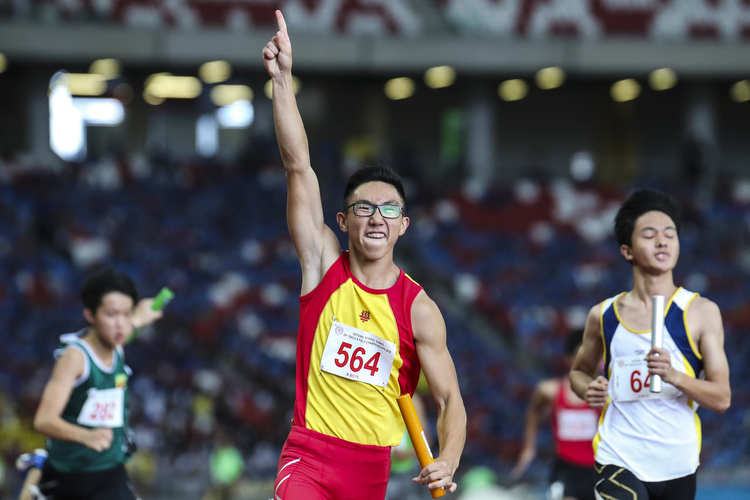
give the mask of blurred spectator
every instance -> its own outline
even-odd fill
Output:
[[[218,427],[214,433],[214,448],[210,455],[209,459],[211,482],[211,486],[204,496],[204,500],[229,500],[234,498],[234,491],[238,481],[241,477],[244,469],[244,460],[239,450],[234,446],[225,430],[221,427]]]
[[[592,409],[572,391],[567,373],[561,376],[539,382],[529,404],[525,419],[524,444],[515,466],[511,473],[511,477],[516,480],[520,479],[533,461],[537,452],[537,440],[541,419],[549,414],[555,445],[555,462],[551,475],[550,486],[547,496],[553,500],[594,500],[594,490],[596,477],[594,469],[594,456],[592,442],[597,432],[600,410]],[[565,366],[568,371],[582,343],[583,330],[575,329],[569,335],[566,343],[565,356]]]

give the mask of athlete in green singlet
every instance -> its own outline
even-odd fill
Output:
[[[61,335],[61,347],[55,351],[57,362],[46,386],[34,420],[35,429],[48,436],[48,458],[43,467],[39,488],[46,497],[53,500],[134,500],[136,496],[123,465],[129,459],[133,444],[127,436],[128,409],[128,380],[131,373],[125,362],[122,346],[138,329],[159,319],[164,313],[152,310],[153,299],[144,299],[137,303],[137,293],[132,278],[111,268],[106,268],[88,277],[82,286],[83,314],[90,326],[78,332]]]

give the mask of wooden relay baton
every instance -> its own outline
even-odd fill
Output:
[[[412,399],[408,393],[397,397],[397,401],[399,406],[410,438],[413,444],[421,469],[434,462],[434,459],[423,429],[415,409]],[[445,487],[430,489],[432,498],[440,498],[446,494]]]

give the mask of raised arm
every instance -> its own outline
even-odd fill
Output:
[[[288,191],[287,208],[287,221],[291,237],[301,264],[303,277],[302,294],[309,292],[318,284],[329,267],[338,257],[340,246],[333,232],[325,225],[319,186],[317,177],[311,166],[307,138],[294,93],[292,74],[292,49],[284,18],[280,11],[275,11],[279,30],[263,50],[264,63],[272,82],[275,128],[280,151],[286,174]]]
[[[521,478],[536,456],[537,442],[540,421],[549,411],[560,383],[557,379],[548,379],[540,382],[537,386],[533,394],[525,416],[524,439],[523,447],[514,468],[511,472],[511,478],[517,480]]]
[[[597,376],[598,369],[602,359],[604,350],[601,333],[600,319],[601,303],[590,310],[584,332],[582,345],[572,365],[570,374],[571,388],[579,397],[588,403],[591,408],[602,408],[606,402],[608,385],[608,380],[602,376]]]
[[[427,484],[430,489],[444,487],[452,492],[458,487],[452,478],[458,467],[466,436],[466,414],[459,388],[454,364],[446,344],[446,328],[441,312],[435,303],[422,290],[415,300],[412,310],[412,320],[417,352],[425,377],[438,407],[437,431],[439,443],[439,454],[434,463],[424,468],[416,479],[422,484]]]
[[[702,406],[719,414],[723,413],[729,408],[731,400],[731,392],[729,380],[729,369],[724,347],[724,334],[722,318],[718,306],[708,299],[697,297],[687,310],[687,321],[702,358],[705,372],[705,380],[691,377],[672,368],[668,350],[653,348],[647,357],[649,373],[661,375],[663,381],[671,384]]]
[[[52,375],[45,388],[34,419],[34,428],[39,432],[55,439],[80,443],[93,450],[100,452],[109,448],[113,438],[112,429],[91,429],[70,423],[61,417],[63,411],[70,397],[76,380],[83,375],[85,367],[84,355],[76,349],[68,348],[58,360],[55,365]]]
[[[163,317],[164,313],[162,310],[153,310],[152,306],[154,302],[154,298],[145,298],[140,300],[136,306],[135,306],[131,315],[131,323],[132,329],[131,333],[127,338],[125,343],[132,341],[139,333],[142,328],[151,324]]]

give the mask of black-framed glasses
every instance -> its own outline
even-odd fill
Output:
[[[356,202],[346,207],[345,211],[352,208],[355,215],[361,217],[368,217],[372,216],[377,208],[383,218],[392,219],[398,218],[404,211],[401,206],[388,204],[382,205],[376,205],[364,202]]]

